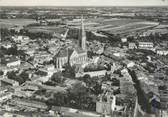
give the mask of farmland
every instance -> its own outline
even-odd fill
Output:
[[[0,19],[0,28],[10,28],[16,26],[25,26],[30,24],[37,23],[35,20],[31,19]],[[52,32],[62,33],[62,30],[64,33],[65,29],[61,27],[64,27],[62,26],[56,26],[58,27],[54,26],[29,26],[31,27],[26,27],[26,29],[27,29],[31,32],[39,32],[54,33]],[[49,21],[56,22],[54,21],[59,21],[59,19],[53,19],[51,20],[47,20]]]
[[[144,34],[148,35],[156,33],[165,34],[168,32],[168,24],[161,24],[156,27],[145,32],[147,33]]]
[[[126,19],[122,18],[122,19],[117,18],[107,19],[99,18],[95,18],[97,19],[86,19],[85,22],[85,28],[90,31],[94,31],[98,30],[101,31],[105,31],[109,33],[118,34],[122,34],[126,33],[135,32],[141,30],[143,30],[157,26],[159,24],[156,22],[151,22],[143,20],[137,19]],[[76,28],[79,28],[80,22],[74,21],[75,22],[71,21],[72,22],[68,22],[68,25],[70,25]]]
[[[26,27],[26,29],[27,29],[31,32],[39,32],[52,33],[54,32],[59,33],[63,33],[65,30],[64,26],[33,26],[29,27]]]
[[[105,31],[112,34],[128,34],[143,30],[150,29],[159,25],[158,24],[157,22],[151,22],[139,19],[119,18],[89,18],[84,20],[85,29],[89,31]],[[17,25],[18,26],[25,26],[29,24],[36,23],[36,21],[32,19],[0,19],[0,27],[3,28],[5,27],[6,28],[12,27]],[[26,27],[29,31],[34,32],[45,32],[52,33],[54,32],[61,33],[65,31],[64,25],[56,26],[52,25],[54,26],[32,26]],[[71,21],[66,21],[66,24],[71,28],[79,28],[81,24],[81,20],[79,19],[75,19]],[[60,21],[60,19],[53,19],[48,21],[56,22],[54,21]]]
[[[15,26],[25,26],[32,23],[35,23],[36,21],[32,19],[0,19],[0,27],[3,28],[9,28]]]

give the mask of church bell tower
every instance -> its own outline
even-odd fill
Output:
[[[86,33],[84,28],[83,17],[82,15],[81,20],[81,26],[79,30],[79,39],[78,37],[79,41],[79,46],[84,50],[86,50]]]

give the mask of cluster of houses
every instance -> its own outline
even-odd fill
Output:
[[[83,69],[90,64],[97,65],[100,59],[100,55],[104,52],[104,45],[100,43],[96,42],[95,46],[94,51],[98,56],[94,56],[91,58],[88,57],[87,43],[85,30],[84,27],[83,20],[82,18],[81,27],[79,31],[78,44],[72,42],[65,37],[61,40],[56,38],[51,39],[41,43],[37,40],[35,41],[26,36],[15,36],[11,37],[12,42],[8,41],[2,42],[1,46],[7,49],[11,48],[16,43],[18,50],[24,50],[26,57],[26,62],[19,57],[10,55],[5,55],[0,61],[2,66],[0,67],[4,73],[0,78],[0,87],[10,86],[16,89],[14,92],[10,91],[6,88],[4,89],[0,89],[0,102],[2,102],[10,99],[14,96],[19,97],[12,100],[8,103],[8,107],[17,106],[14,108],[24,108],[37,111],[40,110],[44,111],[48,109],[47,105],[43,102],[28,100],[23,99],[31,96],[37,91],[41,89],[57,92],[57,90],[64,92],[67,87],[55,86],[50,86],[43,84],[48,81],[55,72],[64,70],[66,64],[74,65],[82,67]],[[88,74],[91,78],[96,77],[106,78],[106,75],[110,75],[111,81],[103,81],[101,88],[104,92],[98,96],[99,99],[96,102],[96,112],[101,114],[117,116],[126,116],[126,106],[120,101],[127,95],[127,91],[132,93],[134,92],[132,80],[129,74],[127,69],[125,67],[129,68],[135,65],[134,61],[124,60],[121,62],[127,66],[122,65],[114,60],[110,70],[105,69],[89,71],[82,71],[75,74],[77,78],[82,77]],[[135,49],[150,50],[154,52],[159,55],[168,55],[168,50],[166,45],[162,47],[156,47],[153,42],[140,42],[136,43],[132,42],[128,44],[128,49]],[[28,78],[32,81],[27,81],[20,86],[18,82],[14,80],[7,78],[7,72],[14,71],[26,71],[28,74]],[[109,50],[116,58],[124,58],[127,51],[118,47]],[[139,75],[138,79],[145,82],[146,84],[153,85],[153,82],[149,81],[148,77],[142,74],[138,74]],[[70,88],[70,84],[74,85],[71,79],[70,81],[66,81],[66,86],[67,84]],[[127,38],[121,38],[123,43],[127,42]],[[115,73],[118,69],[121,75]],[[42,96],[36,96],[41,100]],[[121,93],[114,94],[119,91]],[[139,73],[144,73],[140,71],[139,71]],[[106,62],[112,63],[111,61]],[[104,66],[107,64],[103,64]]]
[[[167,47],[155,47],[154,43],[152,42],[142,42],[134,43],[132,42],[128,44],[128,48],[131,49],[139,49],[150,50],[154,51],[157,55],[161,55],[165,56],[168,55],[168,51]]]

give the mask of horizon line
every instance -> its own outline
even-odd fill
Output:
[[[84,5],[82,6],[78,5],[73,5],[75,6],[71,5],[22,5],[24,6],[18,5],[0,5],[0,7],[168,7],[168,5]]]

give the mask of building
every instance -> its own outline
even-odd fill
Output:
[[[139,42],[138,44],[138,48],[141,49],[149,49],[149,50],[153,49],[154,45],[152,42]]]
[[[21,64],[21,60],[18,58],[14,56],[10,57],[5,57],[3,61],[6,66],[9,67],[14,67],[22,65]]]
[[[26,54],[32,57],[32,55],[33,57],[35,53],[35,49],[33,48],[28,48],[25,52]]]
[[[35,65],[42,64],[45,62],[50,62],[52,59],[53,55],[45,51],[40,51],[34,54],[34,63]]]
[[[168,55],[168,50],[164,49],[159,49],[155,51],[157,52],[156,53],[159,55],[163,55],[164,56]]]
[[[6,78],[2,78],[1,80],[0,78],[0,86],[4,87],[5,86],[19,86],[19,82],[15,81],[11,79]]]
[[[95,112],[86,111],[72,108],[64,107],[54,106],[53,105],[51,110],[56,113],[59,112],[63,112],[63,115],[66,117],[101,117],[101,114],[98,114]],[[56,116],[56,117],[60,116],[56,114],[54,117]]]
[[[7,113],[4,113],[2,117],[28,117],[30,116],[18,115],[20,114],[9,113],[5,112]]]
[[[86,43],[86,36],[83,23],[83,17],[81,21],[82,22],[81,24],[81,28],[79,32],[78,44],[79,44],[78,46],[69,48],[67,47],[68,48],[59,49],[61,50],[57,53],[59,54],[56,54],[54,58],[55,66],[58,69],[62,70],[64,65],[69,62],[71,65],[78,64],[82,65],[83,64],[87,62],[87,58]]]
[[[164,115],[162,116],[160,116],[159,110],[155,108],[154,110],[156,110],[154,112],[150,112],[150,113],[145,111],[145,110],[140,107],[143,107],[139,104],[138,103],[138,99],[136,99],[136,101],[134,111],[134,117],[164,117]],[[165,115],[167,114],[165,113],[164,113]],[[165,117],[167,117],[166,115]],[[154,107],[153,106],[153,108],[154,108]],[[153,110],[152,109],[152,111],[153,111]]]
[[[125,107],[119,103],[119,98],[115,96],[108,93],[107,93],[105,94],[104,94],[100,96],[100,100],[96,102],[96,112],[99,113],[106,115],[111,115],[113,117],[126,117],[124,116],[125,114],[124,109]]]
[[[29,37],[27,36],[12,36],[12,39],[17,43],[21,43],[25,42],[25,43],[29,41]]]
[[[128,46],[129,49],[137,49],[137,45],[134,43],[129,43]]]
[[[64,49],[60,50],[58,54],[56,55],[54,61],[55,59],[56,68],[58,69],[62,69],[65,64],[69,62],[71,65],[78,64],[85,64],[83,63],[87,62],[87,52],[86,52],[79,48],[76,48],[72,49]]]
[[[83,17],[82,15],[81,22],[81,27],[79,31],[79,39],[78,37],[79,41],[79,46],[84,50],[86,50],[86,33],[84,28]]]
[[[8,41],[4,41],[6,42],[2,42],[2,47],[6,48],[7,49],[11,48],[12,47],[12,43]]]
[[[96,71],[88,72],[78,73],[77,72],[76,77],[83,77],[85,75],[90,75],[92,77],[104,77],[107,73],[107,71],[105,70],[99,70],[101,71]]]
[[[4,94],[4,93],[8,92],[8,88],[4,87],[1,87],[0,90],[0,94]]]
[[[0,62],[1,62],[1,66],[6,66],[3,68],[9,69],[12,68],[16,68],[16,67],[21,65],[21,61],[18,57],[14,56],[6,56],[2,58]],[[5,69],[2,70],[4,71]]]
[[[48,21],[44,20],[40,20],[40,25],[45,26],[49,25],[48,24]]]
[[[127,42],[127,38],[123,37],[122,39],[121,37],[121,42],[123,42],[123,43]]]
[[[0,94],[4,94],[8,92],[13,92],[14,90],[10,87],[0,87]]]
[[[19,31],[25,28],[22,26],[14,26],[9,29],[14,30],[17,32],[21,32]]]
[[[96,112],[99,113],[103,114],[110,115],[112,110],[111,107],[112,102],[111,95],[112,94],[103,94],[99,96],[99,99],[96,103]]]
[[[21,99],[14,99],[13,98],[12,103],[18,106],[30,108],[35,108],[43,110],[46,110],[48,107],[45,103],[31,100]]]
[[[0,102],[2,102],[8,100],[12,98],[12,93],[10,92],[6,92],[8,93],[0,94]]]

